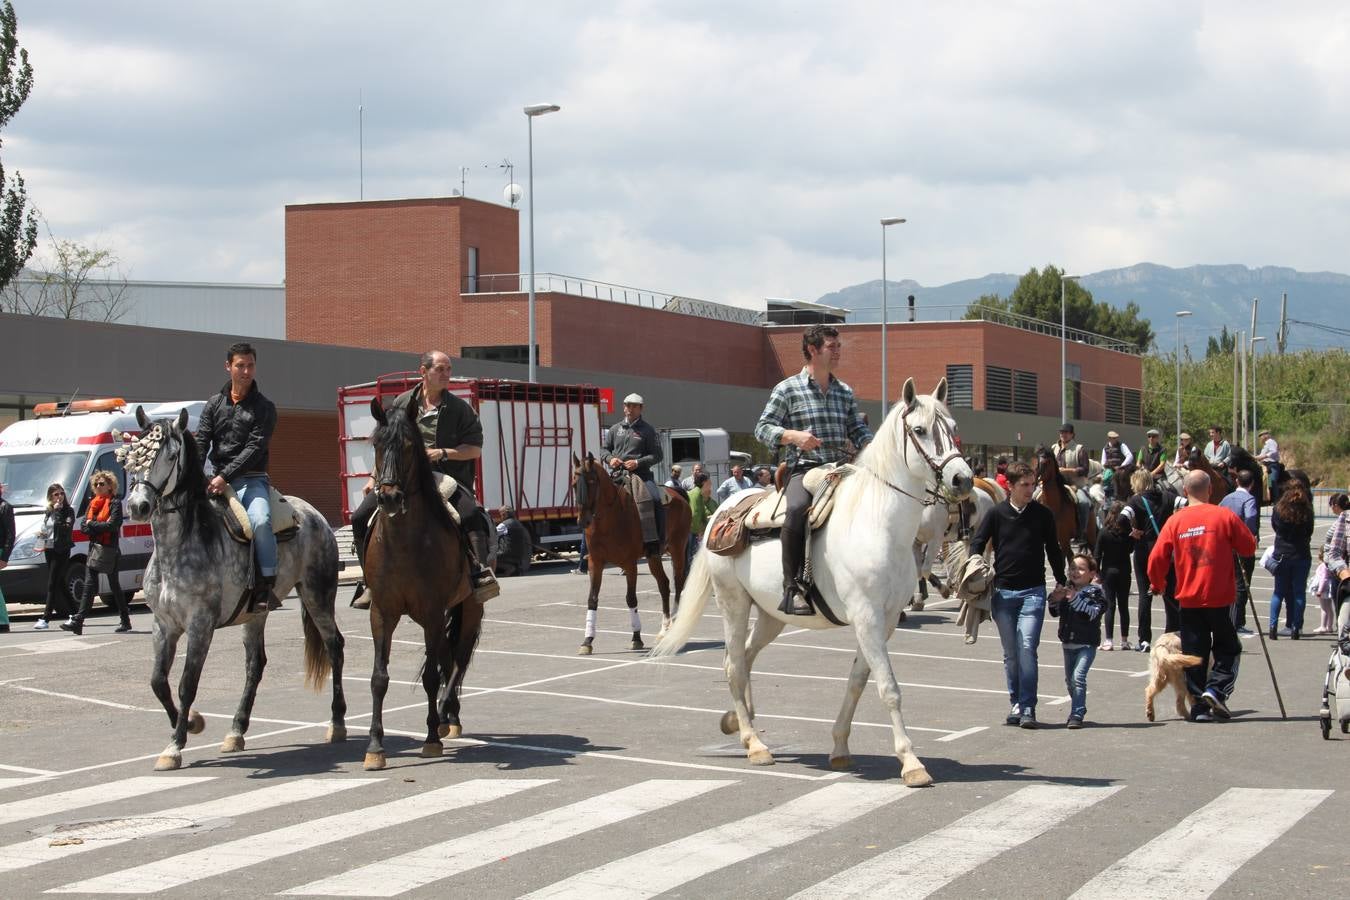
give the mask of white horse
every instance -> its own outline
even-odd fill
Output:
[[[958,573],[968,555],[969,541],[980,524],[997,503],[1006,498],[1006,492],[995,482],[981,478],[969,496],[974,509],[965,525],[965,535],[963,539],[960,511],[956,506],[936,504],[925,509],[916,538],[914,550],[918,573],[918,583],[921,593],[912,600],[911,607],[914,611],[923,611],[926,597],[923,587],[925,579],[933,579],[935,563],[942,560],[945,577],[936,581],[943,598],[950,597],[953,586],[951,578]]]
[[[957,446],[954,421],[945,408],[946,379],[940,381],[932,397],[916,395],[912,378],[904,384],[902,401],[891,410],[871,443],[856,458],[857,471],[840,482],[831,519],[811,537],[814,579],[819,591],[835,614],[852,626],[858,645],[845,696],[833,729],[832,767],[842,769],[852,765],[847,744],[854,712],[870,674],[875,671],[880,695],[891,716],[895,747],[905,785],[924,786],[933,781],[915,753],[901,716],[901,693],[885,646],[917,580],[912,548],[924,507],[970,495],[973,477]],[[811,617],[785,616],[777,611],[782,591],[780,544],[776,541],[754,542],[737,557],[722,557],[703,550],[697,554],[681,608],[667,635],[653,648],[652,657],[671,657],[688,641],[714,589],[724,616],[726,670],[734,708],[722,717],[722,731],[730,735],[736,730],[752,764],[769,765],[775,760],[754,729],[749,672],[758,653],[788,625],[820,629],[835,627],[818,613]],[[760,610],[752,634],[748,634],[751,608]]]

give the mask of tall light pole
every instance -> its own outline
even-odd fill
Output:
[[[1176,311],[1177,327],[1176,361],[1175,365],[1176,377],[1175,381],[1176,387],[1176,428],[1175,435],[1180,446],[1181,423],[1181,392],[1180,369],[1181,345],[1181,319],[1192,315],[1192,311]]]
[[[534,220],[532,148],[532,118],[561,110],[559,105],[553,104],[532,104],[523,108],[528,124],[528,185],[527,192],[529,200],[528,216],[529,274],[528,303],[528,381],[533,384],[536,380],[536,325],[535,300]]]
[[[1067,371],[1066,348],[1066,286],[1068,281],[1075,281],[1081,276],[1070,276],[1061,274],[1061,375],[1060,384],[1061,406],[1061,423],[1067,421]]]
[[[1258,426],[1256,382],[1256,344],[1267,339],[1263,336],[1253,336],[1250,340],[1252,403],[1252,439],[1251,444],[1255,444],[1256,437],[1259,433]]]
[[[883,295],[881,337],[881,391],[882,413],[883,420],[888,411],[888,375],[887,352],[888,337],[887,332],[888,316],[886,264],[887,260],[886,243],[886,228],[893,225],[906,223],[906,218],[888,217],[880,219],[882,238],[882,267],[883,271],[882,288]]]

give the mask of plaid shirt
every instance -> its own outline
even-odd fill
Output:
[[[873,436],[863,419],[851,388],[831,374],[828,389],[824,395],[806,367],[797,374],[785,379],[775,386],[755,428],[755,437],[768,448],[778,450],[784,430],[807,430],[822,442],[817,450],[805,451],[789,446],[787,459],[792,467],[817,465],[845,460],[848,454],[845,442],[851,440],[855,451],[862,448]]]

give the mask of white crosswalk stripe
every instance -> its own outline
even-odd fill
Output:
[[[1096,876],[1072,896],[1084,900],[1138,896],[1156,899],[1208,897],[1254,855],[1266,848],[1333,792],[1326,790],[1293,790],[1233,788]]]
[[[243,816],[292,803],[314,799],[366,785],[379,783],[377,779],[355,780],[329,778],[325,779],[303,779],[200,803],[162,810],[138,817],[129,824],[111,831],[97,828],[86,831],[74,829],[46,835],[0,848],[0,872],[6,872],[113,846],[135,839],[175,830],[208,820]],[[90,838],[81,837],[88,832]],[[55,844],[53,838],[62,840]]]
[[[726,780],[650,780],[473,834],[439,843],[283,892],[302,895],[391,897],[480,866],[647,813],[737,782]]]
[[[0,825],[28,819],[58,814],[72,810],[107,803],[111,803],[166,790],[210,781],[214,776],[145,776],[137,777],[0,804]]]
[[[1020,789],[1009,796],[918,839],[844,871],[794,896],[793,900],[812,900],[890,895],[915,900],[926,897],[996,856],[1031,840],[1075,814],[1117,792],[1121,787],[1083,787],[1035,785]]]
[[[686,837],[581,873],[524,896],[531,898],[583,898],[590,899],[651,897],[738,862],[808,838],[912,794],[911,789],[895,785],[833,784],[782,804],[774,809]]]
[[[52,889],[50,892],[144,894],[160,891],[400,824],[501,798],[526,789],[551,783],[552,779],[477,779],[375,806],[329,816],[278,829]]]

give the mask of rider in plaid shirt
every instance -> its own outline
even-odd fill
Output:
[[[779,609],[787,615],[814,615],[814,611],[799,578],[804,559],[805,519],[812,498],[801,482],[806,471],[819,465],[842,461],[873,438],[860,412],[851,388],[831,374],[839,361],[842,346],[836,328],[816,324],[803,333],[803,353],[806,363],[801,371],[776,385],[755,429],[755,438],[774,450],[787,445],[791,477],[786,489],[786,518],[780,535],[783,557],[784,597]]]

